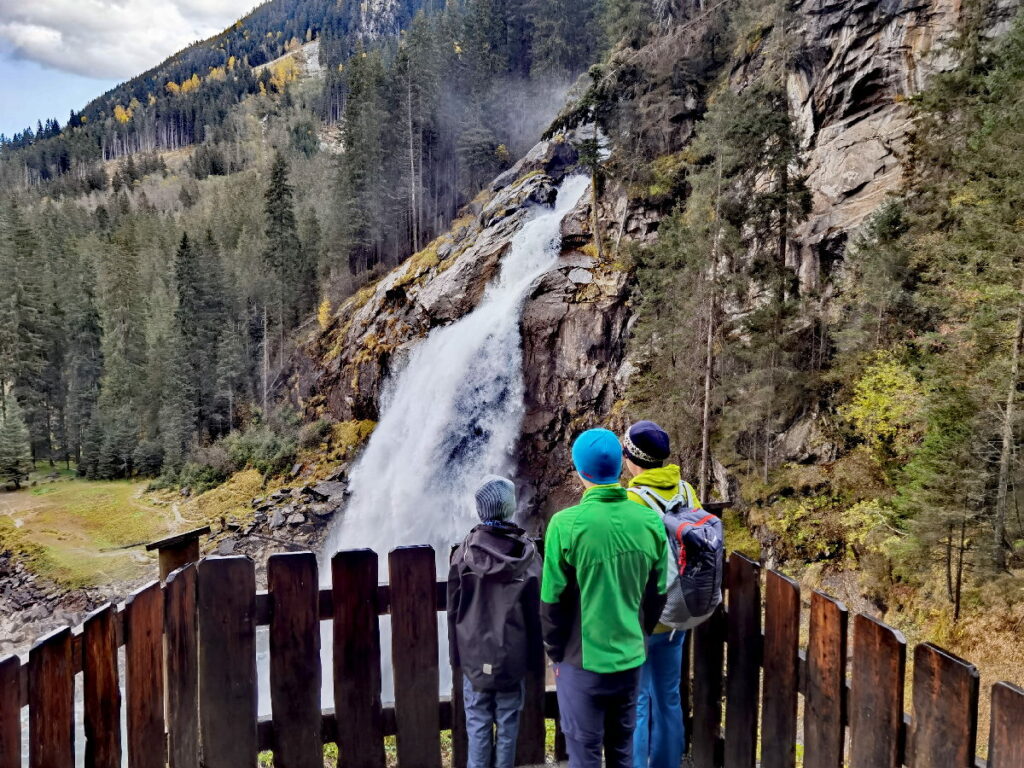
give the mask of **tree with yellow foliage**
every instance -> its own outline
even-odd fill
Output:
[[[332,317],[332,305],[329,298],[325,298],[320,304],[318,308],[317,318],[320,329],[326,331],[330,325]]]
[[[300,68],[298,63],[294,57],[285,57],[274,63],[271,67],[271,84],[276,91],[283,92],[289,83],[297,79],[300,74]]]

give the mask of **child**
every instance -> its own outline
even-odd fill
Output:
[[[520,713],[524,704],[525,678],[529,669],[543,669],[543,656],[539,614],[541,560],[533,542],[510,521],[516,507],[515,488],[511,480],[489,475],[474,494],[480,522],[452,554],[447,591],[447,605],[451,664],[461,668],[468,743],[468,768],[513,768]]]

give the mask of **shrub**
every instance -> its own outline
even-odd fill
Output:
[[[283,473],[295,462],[298,445],[298,429],[293,425],[278,421],[274,423],[262,423],[253,425],[244,431],[231,434],[222,442],[236,467],[241,468],[250,466],[258,470],[265,476],[271,476]]]
[[[303,449],[314,449],[327,440],[328,437],[331,433],[332,425],[330,421],[324,419],[320,419],[304,425],[299,429],[298,436],[298,440],[299,446]]]

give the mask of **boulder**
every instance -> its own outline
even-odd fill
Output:
[[[310,496],[322,502],[326,502],[332,499],[339,499],[344,497],[347,491],[347,483],[336,481],[323,481],[310,489]]]
[[[230,537],[220,541],[217,547],[217,554],[223,556],[234,555],[238,541],[234,538]]]
[[[305,521],[305,516],[300,512],[294,512],[287,517],[287,524],[291,526],[295,526],[303,524]]]

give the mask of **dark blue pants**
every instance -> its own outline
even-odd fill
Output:
[[[603,746],[606,768],[632,768],[632,752],[640,668],[608,674],[600,674],[584,670],[565,663],[555,664],[557,695],[561,728],[565,735],[570,768],[600,768]]]

